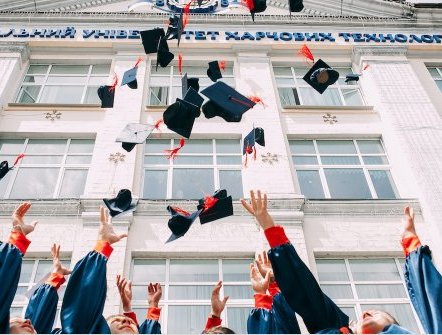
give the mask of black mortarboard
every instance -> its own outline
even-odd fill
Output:
[[[117,197],[110,199],[102,199],[109,210],[111,217],[115,217],[124,213],[133,212],[136,208],[136,204],[132,202],[132,198],[131,191],[127,189],[123,189],[118,192]]]
[[[169,129],[186,138],[189,138],[193,127],[194,122],[196,117],[199,117],[200,113],[200,109],[202,104],[204,100],[193,88],[189,88],[189,89],[184,98],[185,99],[176,99],[176,102],[169,106],[163,114],[163,118],[164,122]]]
[[[167,67],[174,58],[174,54],[169,51],[169,47],[168,46],[167,41],[165,38],[161,38],[158,46],[157,59],[156,70],[158,69],[158,65],[159,65],[164,68],[165,67]]]
[[[255,144],[256,143],[262,146],[265,146],[264,132],[263,128],[258,127],[256,128],[255,128],[244,138],[243,143],[243,155],[251,152],[247,152],[247,148],[252,148]]]
[[[168,226],[172,233],[166,243],[173,241],[185,235],[195,220],[200,214],[202,210],[198,210],[191,214],[184,211],[176,207],[168,206],[167,209],[172,216],[168,222]]]
[[[115,87],[107,85],[103,86],[100,86],[97,91],[99,97],[101,101],[101,108],[113,108],[114,103],[115,91]]]
[[[216,116],[221,116],[226,122],[237,122],[241,121],[242,116],[245,112],[254,107],[256,103],[244,96],[228,85],[221,81],[219,81],[201,91],[201,93],[211,99],[202,106],[202,110],[206,118],[212,118]]]
[[[115,142],[122,142],[122,148],[128,152],[130,152],[137,144],[141,144],[145,142],[148,137],[152,132],[154,128],[154,126],[144,124],[134,123],[128,123],[125,127],[121,132],[117,138]]]
[[[127,84],[129,88],[133,89],[137,89],[138,85],[137,84],[137,80],[136,76],[137,76],[138,67],[137,66],[135,67],[130,69],[125,72],[122,79],[121,86],[123,86]]]
[[[2,161],[0,164],[0,181],[8,172],[12,169],[10,169],[7,161]]]
[[[214,82],[218,81],[217,80],[222,78],[221,70],[219,65],[218,61],[213,61],[208,63],[209,67],[207,71],[207,76]]]
[[[254,20],[255,13],[260,13],[265,11],[267,7],[266,2],[266,0],[248,0],[250,1],[254,4],[253,5],[252,9],[250,11],[252,17],[253,22]]]
[[[361,76],[360,74],[356,74],[350,73],[351,74],[347,74],[346,77],[345,82],[347,83],[353,81],[357,82],[358,80],[359,82],[359,77]]]
[[[304,7],[303,2],[303,0],[289,0],[289,8],[290,12],[298,12],[302,11]]]
[[[199,78],[194,77],[190,78],[187,77],[187,73],[186,72],[182,78],[182,94],[183,98],[185,96],[187,92],[189,87],[192,87],[197,93],[199,90]]]
[[[214,201],[207,197],[199,200],[199,203],[197,207],[198,210],[202,210],[201,214],[199,215],[201,224],[203,224],[217,220],[226,217],[233,215],[233,208],[232,197],[227,195],[227,191],[223,189],[224,190],[219,190],[214,193],[213,197],[216,201],[214,205],[210,206],[210,202]],[[209,206],[205,211],[204,209],[206,203],[209,203]]]
[[[169,18],[169,25],[167,29],[166,35],[166,39],[170,40],[175,39],[179,40],[178,41],[178,46],[179,46],[182,34],[184,30],[183,16],[183,12],[181,12],[179,16],[175,15],[175,14]]]
[[[141,37],[143,46],[146,54],[155,53],[158,51],[158,47],[160,39],[164,37],[165,35],[164,29],[160,28],[156,28],[154,29],[140,32]]]
[[[339,73],[323,61],[319,59],[306,74],[303,78],[308,84],[321,94],[331,85],[335,83],[339,78]]]

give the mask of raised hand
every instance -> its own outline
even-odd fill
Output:
[[[127,237],[127,233],[121,234],[119,234],[119,235],[115,233],[113,228],[111,218],[109,215],[107,210],[102,206],[100,206],[100,222],[99,235],[98,239],[101,240],[106,241],[110,244],[113,244],[119,241],[123,238]]]
[[[60,260],[60,245],[54,244],[53,245],[51,249],[51,254],[53,258],[53,273],[57,273],[62,275],[64,276],[68,275],[72,273],[72,271],[63,266]]]
[[[211,308],[212,306],[211,314],[219,318],[221,314],[225,308],[227,301],[229,298],[228,296],[224,297],[221,301],[220,296],[220,292],[222,285],[222,281],[219,281],[215,286],[212,292],[211,299]]]
[[[408,206],[404,208],[405,220],[406,220],[403,234],[402,235],[403,238],[410,235],[417,235],[416,232],[414,222],[414,217],[415,217],[413,208],[409,206]]]
[[[119,275],[117,275],[116,280],[116,282],[119,292],[123,306],[123,311],[126,312],[131,312],[132,310],[131,306],[132,296],[132,283],[131,281],[126,279]]]
[[[256,260],[256,266],[260,273],[262,277],[265,277],[268,272],[270,273],[270,281],[273,282],[274,280],[274,275],[271,263],[268,258],[267,253],[268,252],[264,251],[260,254],[258,254],[258,256]]]
[[[253,289],[255,293],[264,294],[266,294],[270,284],[270,271],[269,271],[264,275],[266,276],[262,276],[256,265],[252,263],[250,265],[250,278],[252,286]]]
[[[153,284],[154,283],[149,283],[148,288],[148,301],[149,307],[158,307],[159,302],[162,296],[162,288],[160,284],[159,283]]]
[[[15,231],[18,231],[25,235],[27,235],[33,231],[38,222],[37,221],[33,221],[30,225],[25,224],[23,219],[25,215],[31,206],[31,203],[27,202],[25,202],[18,206],[15,210],[12,215],[12,224],[13,228],[11,228]]]
[[[267,211],[267,196],[264,192],[263,198],[261,195],[261,191],[259,189],[257,192],[257,197],[255,197],[254,191],[250,191],[250,205],[244,199],[240,199],[243,206],[249,213],[255,217],[259,224],[264,230],[271,227],[275,226],[273,220]]]

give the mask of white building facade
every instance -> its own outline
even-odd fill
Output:
[[[269,247],[253,219],[243,210],[238,198],[248,197],[248,190],[260,189],[268,193],[270,210],[277,223],[284,226],[291,241],[329,295],[353,318],[368,308],[381,308],[396,316],[401,324],[415,331],[422,331],[404,287],[402,268],[404,260],[400,244],[403,207],[411,204],[417,213],[417,228],[423,242],[431,246],[435,263],[442,268],[442,227],[440,222],[442,195],[442,8],[387,1],[330,2],[330,9],[316,1],[304,1],[305,11],[288,17],[287,5],[272,0],[266,13],[256,15],[255,24],[240,6],[223,2],[206,3],[216,13],[192,14],[179,48],[174,40],[168,43],[176,58],[167,68],[155,70],[156,55],[144,55],[138,31],[165,25],[169,15],[161,2],[128,10],[134,1],[103,0],[91,1],[41,1],[25,3],[16,1],[0,2],[0,159],[12,162],[20,152],[26,155],[20,164],[0,181],[0,236],[5,241],[10,228],[10,213],[24,198],[33,201],[29,219],[40,220],[26,257],[12,314],[22,315],[27,300],[24,295],[50,268],[50,246],[60,242],[63,258],[71,267],[94,246],[98,227],[98,206],[125,187],[139,200],[136,212],[113,220],[118,230],[130,236],[116,245],[108,264],[108,295],[105,316],[122,311],[114,278],[120,273],[134,281],[134,308],[141,319],[145,309],[148,281],[163,283],[162,333],[200,333],[210,310],[210,289],[219,279],[224,281],[223,294],[231,296],[223,317],[224,323],[238,332],[246,332],[246,320],[254,300],[248,277],[248,265],[256,253]],[[258,96],[264,101],[245,113],[240,123],[228,123],[220,118],[206,119],[203,114],[196,120],[191,136],[175,160],[168,160],[163,150],[177,147],[180,137],[163,126],[129,154],[114,140],[128,122],[148,123],[162,118],[165,107],[181,97],[181,77],[178,67],[178,53],[183,57],[183,73],[199,77],[202,89],[212,83],[206,76],[207,62],[215,60],[227,61],[222,80],[246,95]],[[223,187],[234,197],[234,216],[200,226],[198,219],[185,236],[165,245],[169,235],[167,205],[175,205],[192,212],[199,198]],[[316,59],[322,59],[339,71],[341,78],[322,95],[316,93],[301,79],[310,65],[297,52],[306,43]],[[114,108],[101,109],[96,91],[99,85],[110,84],[114,73],[121,79],[124,72],[133,66],[139,56],[143,58],[138,71],[138,90],[117,86]],[[241,140],[256,126],[265,129],[266,147],[257,146],[256,161],[250,155],[245,168]],[[345,83],[345,75],[352,72],[361,74],[360,81]]]

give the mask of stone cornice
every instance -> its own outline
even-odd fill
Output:
[[[19,54],[22,62],[26,61],[29,57],[29,47],[26,42],[22,42],[12,41],[14,42],[6,41],[0,41],[0,54],[6,53],[11,54]]]
[[[364,60],[368,60],[376,62],[382,62],[386,61],[391,62],[393,58],[397,62],[408,62],[407,57],[408,47],[403,45],[399,46],[354,46],[352,56],[352,61],[360,66]]]

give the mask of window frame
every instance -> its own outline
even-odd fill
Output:
[[[428,70],[430,75],[436,84],[442,94],[442,66],[427,66],[427,70]],[[432,69],[436,70],[439,76],[440,77],[434,77],[430,70]]]
[[[367,183],[372,199],[385,199],[378,197],[374,184],[368,171],[389,171],[393,183],[391,185],[395,195],[395,199],[400,199],[400,194],[393,177],[392,167],[384,144],[382,138],[314,138],[288,138],[289,143],[295,141],[313,141],[315,152],[314,154],[301,154],[293,153],[290,148],[289,148],[296,179],[297,177],[297,171],[318,171],[319,176],[324,194],[324,199],[341,199],[339,198],[332,198],[325,174],[325,169],[362,169],[365,180]],[[352,141],[357,152],[353,154],[320,154],[317,141]],[[362,154],[357,141],[373,141],[375,140],[380,142],[384,153],[370,154]],[[320,156],[325,157],[357,157],[360,165],[352,164],[345,165],[331,164],[323,164]],[[367,156],[374,157],[384,157],[388,159],[388,164],[365,164],[363,157]],[[317,161],[317,164],[297,164],[293,161],[295,156],[310,157],[315,157]]]

